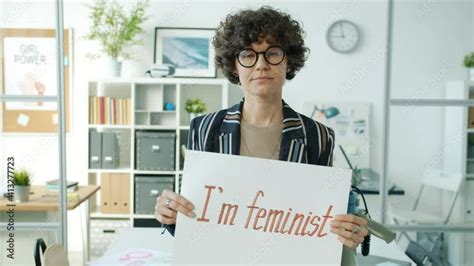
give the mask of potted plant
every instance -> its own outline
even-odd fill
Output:
[[[465,67],[469,69],[469,74],[471,82],[472,81],[474,81],[474,52],[472,52],[464,57],[464,61],[463,62]]]
[[[25,170],[20,170],[18,171],[14,171],[13,174],[14,194],[15,192],[14,197],[16,202],[24,202],[28,201],[31,187],[31,176],[29,172]]]
[[[196,117],[203,114],[207,109],[207,107],[205,103],[200,99],[188,99],[187,101],[186,99],[185,109],[190,115],[191,120]]]
[[[85,39],[99,41],[103,51],[107,56],[109,64],[108,72],[109,76],[118,77],[121,75],[122,60],[132,59],[132,55],[126,49],[134,45],[143,45],[143,40],[138,38],[137,35],[143,32],[141,25],[147,18],[145,15],[145,8],[149,5],[149,0],[139,1],[128,14],[124,10],[123,6],[118,3],[114,0],[97,0],[93,6],[88,6],[91,10],[90,18],[92,23],[90,31],[85,37]],[[94,54],[87,55],[93,59],[100,57],[100,55]]]

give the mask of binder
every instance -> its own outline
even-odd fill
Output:
[[[103,132],[102,135],[102,168],[110,169],[117,168],[118,168],[119,162],[119,151],[117,137],[117,133],[113,132]]]
[[[101,133],[96,131],[97,130],[90,130],[89,133],[89,168],[93,169],[97,169],[101,168],[102,164],[102,135]]]
[[[111,187],[111,179],[110,174],[107,173],[103,173],[101,177],[101,212],[104,213],[113,213],[113,208],[111,200],[111,192],[112,194]]]
[[[126,214],[130,214],[130,180],[128,174],[102,173],[102,180],[101,189],[102,193],[101,196],[102,205],[101,213]]]
[[[118,203],[117,212],[127,214],[131,213],[130,212],[130,178],[128,174],[122,174],[119,176],[120,180],[120,193],[118,193]]]

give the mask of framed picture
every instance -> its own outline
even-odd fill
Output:
[[[155,32],[154,63],[159,64],[168,64],[175,67],[175,77],[191,77],[216,78],[216,69],[214,63],[214,50],[211,41],[215,33],[215,29],[207,28],[164,28],[156,27]]]
[[[56,38],[54,29],[10,29],[0,29],[0,70],[2,91],[4,95],[16,96],[20,95],[31,96],[37,95],[56,96],[58,87],[57,76]],[[54,133],[58,132],[59,118],[57,102],[7,102],[2,105],[3,132],[42,133]],[[66,123],[66,132],[70,131],[70,79],[71,61],[69,55],[72,30],[64,30],[65,71]]]

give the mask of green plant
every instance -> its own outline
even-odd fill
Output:
[[[200,99],[188,99],[186,102],[185,109],[187,112],[192,113],[202,113],[206,111],[207,109],[207,107],[205,103]]]
[[[474,66],[474,52],[469,54],[464,57],[464,66],[468,68],[473,68]]]
[[[31,183],[31,175],[28,171],[24,170],[20,170],[18,171],[14,171],[13,174],[13,182],[15,186],[29,186]]]
[[[149,0],[139,2],[133,7],[128,16],[121,5],[114,0],[110,3],[109,0],[97,0],[93,6],[88,6],[91,10],[90,18],[92,22],[90,31],[85,37],[86,39],[99,41],[102,47],[103,52],[115,60],[122,59],[132,59],[131,53],[126,52],[126,48],[134,45],[143,45],[143,39],[137,39],[137,35],[143,32],[141,25],[147,18],[145,15],[145,9],[149,4]],[[94,58],[100,57],[97,55],[88,55]]]

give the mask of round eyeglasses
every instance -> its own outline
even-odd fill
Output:
[[[246,48],[240,51],[237,55],[237,59],[240,65],[246,68],[250,68],[254,66],[258,60],[259,54],[263,54],[264,58],[268,64],[277,65],[281,63],[285,57],[285,53],[281,47],[277,46],[269,46],[265,51],[261,52],[257,52],[250,48]]]

